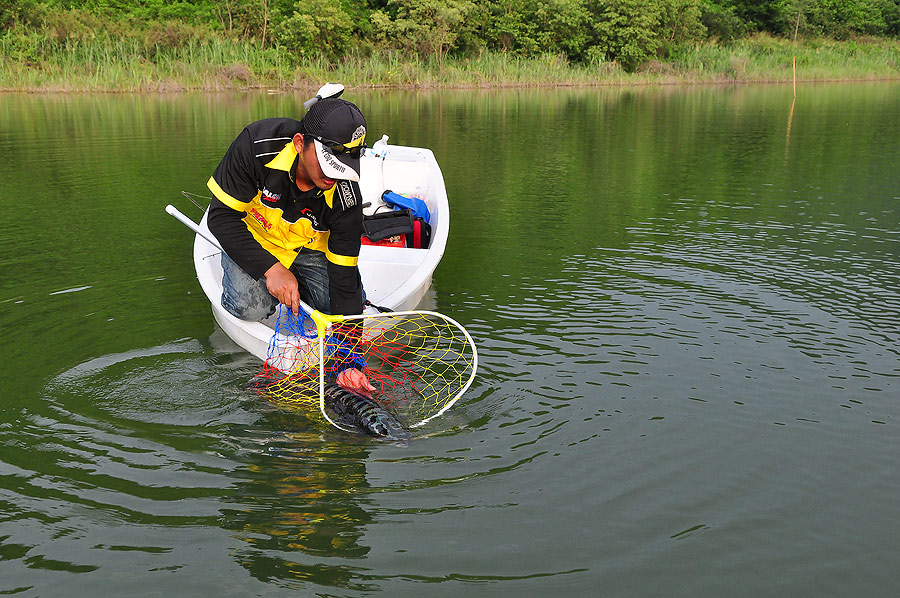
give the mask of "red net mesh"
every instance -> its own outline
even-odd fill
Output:
[[[254,379],[257,389],[276,404],[292,409],[317,410],[325,405],[320,401],[319,375],[322,369],[326,383],[334,382],[341,371],[351,367],[362,371],[374,388],[373,397],[412,425],[423,422],[448,408],[466,389],[474,377],[477,359],[476,350],[469,336],[458,323],[434,312],[392,312],[344,318],[325,316],[328,320],[323,322],[324,334],[320,334],[313,320],[306,314],[297,315],[280,305],[276,328],[262,372]]]

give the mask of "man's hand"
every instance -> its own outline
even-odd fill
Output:
[[[364,373],[360,370],[351,368],[341,371],[337,377],[337,384],[346,389],[361,394],[368,395],[376,390],[368,380]]]
[[[297,279],[290,271],[279,262],[276,262],[265,274],[267,290],[273,296],[281,303],[290,307],[295,316],[299,314],[299,292]]]

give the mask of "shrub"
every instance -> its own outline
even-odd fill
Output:
[[[300,56],[309,56],[318,54],[333,59],[343,54],[351,47],[353,26],[349,16],[338,3],[331,0],[299,0],[291,16],[273,27],[273,35],[279,45]]]

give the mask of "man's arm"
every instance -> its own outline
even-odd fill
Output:
[[[265,276],[267,289],[277,300],[291,307],[294,314],[298,313],[299,290],[296,278],[272,254],[265,250],[253,236],[244,221],[247,205],[259,194],[258,181],[262,175],[258,161],[252,155],[252,139],[246,127],[231,145],[207,183],[214,196],[210,204],[207,225],[219,241],[228,256],[256,281]]]
[[[215,236],[228,256],[253,278],[258,280],[279,261],[259,244],[249,230],[243,220],[245,212],[234,209],[226,205],[214,196],[210,203],[207,223],[210,230]]]
[[[357,182],[340,181],[337,186],[332,200],[334,207],[330,214],[328,223],[329,233],[326,255],[328,261],[329,291],[332,313],[346,315],[360,314],[363,308],[362,287],[358,266],[358,260],[363,219],[361,194]]]
[[[329,290],[332,313],[350,315],[362,313],[363,307],[362,285],[358,267],[358,260],[363,219],[361,194],[357,182],[339,182],[332,200],[335,209],[330,213],[328,248],[326,255],[328,260]],[[375,389],[364,374],[365,362],[360,345],[362,338],[362,320],[335,326],[334,333],[340,342],[348,348],[347,353],[337,365],[338,372],[337,383],[350,390],[367,395]]]

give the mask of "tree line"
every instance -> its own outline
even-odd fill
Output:
[[[298,57],[321,56],[336,61],[351,53],[364,56],[387,50],[440,62],[449,55],[464,59],[490,50],[528,57],[550,54],[563,55],[572,63],[597,64],[614,61],[629,71],[653,59],[665,60],[673,50],[688,43],[725,43],[759,33],[782,37],[825,37],[844,39],[866,36],[897,38],[900,33],[900,0],[372,0],[0,0],[0,36],[23,31],[39,31],[57,44],[87,38],[141,35],[157,47],[169,47],[218,36],[254,42],[260,49],[275,48]]]

